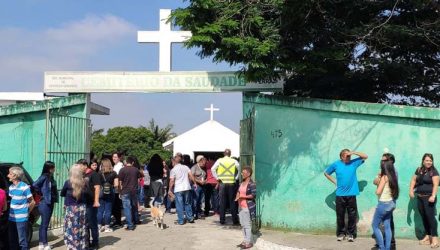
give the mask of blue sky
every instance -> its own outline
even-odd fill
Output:
[[[77,70],[88,71],[158,71],[159,46],[155,44],[137,44],[137,30],[159,30],[159,9],[174,9],[185,6],[187,2],[175,0],[135,0],[123,1],[117,0],[96,1],[78,0],[74,1],[58,0],[23,0],[21,1],[0,1],[0,50],[0,91],[43,91],[43,79],[44,71],[73,71]],[[92,100],[111,109],[111,116],[91,116],[94,129],[126,125],[135,126],[146,125],[152,117],[161,126],[173,123],[175,132],[181,133],[209,119],[209,112],[203,110],[212,103],[221,110],[215,113],[214,119],[235,131],[239,132],[239,121],[242,115],[241,93],[201,94],[190,93],[172,94],[116,93],[118,94],[92,94]],[[234,71],[239,67],[231,67],[226,63],[214,64],[211,59],[201,59],[196,55],[197,49],[186,50],[181,44],[173,44],[172,67],[174,71]]]

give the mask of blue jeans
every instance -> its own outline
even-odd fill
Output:
[[[201,208],[201,204],[203,197],[203,190],[202,186],[199,186],[198,184],[197,189],[192,189],[192,193],[193,203],[192,208],[194,217],[198,218],[198,215],[202,212]]]
[[[390,222],[392,213],[396,206],[395,201],[383,202],[379,201],[373,218],[372,225],[373,231],[375,236],[376,242],[380,250],[389,250],[391,247],[391,240],[392,236]],[[385,239],[385,243],[384,238],[380,229],[379,226],[382,221],[383,223],[384,227]]]
[[[193,215],[191,205],[192,207],[191,196],[191,190],[186,190],[188,191],[175,192],[176,211],[177,213],[178,220],[178,224],[184,224],[184,212],[188,221],[192,221],[193,219]]]
[[[41,216],[41,223],[39,229],[39,242],[43,244],[43,245],[47,245],[48,244],[47,233],[49,225],[53,210],[54,206],[54,204],[47,204],[43,202],[42,202],[38,205],[38,209]]]
[[[100,206],[98,209],[98,213],[97,218],[98,224],[103,225],[110,225],[111,216],[112,214],[112,210],[114,199],[115,193],[110,193],[112,194],[104,195],[100,200]]]
[[[138,194],[137,192],[139,203],[140,205],[144,205],[145,202],[144,187],[139,185],[138,190]]]
[[[88,226],[88,229],[86,230],[90,230],[89,238],[91,235],[92,240],[91,243],[93,245],[97,245],[99,242],[99,234],[97,218],[98,208],[94,207],[93,208],[93,204],[87,204],[86,207],[86,214]],[[90,238],[88,239],[90,243]]]
[[[27,231],[28,223],[27,221],[23,222],[16,222],[8,221],[8,225],[9,245],[9,249],[12,250],[19,249],[23,250],[27,250],[29,249],[27,239]]]
[[[128,193],[122,195],[122,201],[124,212],[126,218],[127,228],[130,229],[134,229],[135,225],[135,224],[138,220],[137,198],[137,194],[135,193]]]

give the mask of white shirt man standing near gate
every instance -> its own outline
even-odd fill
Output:
[[[219,195],[220,207],[219,211],[220,215],[220,224],[225,224],[225,214],[226,206],[228,203],[231,213],[234,226],[239,224],[237,203],[235,202],[235,198],[237,190],[237,181],[239,176],[240,170],[240,166],[237,160],[231,158],[231,149],[225,149],[224,153],[224,157],[217,160],[213,166],[211,170],[214,177],[218,180],[219,184]]]

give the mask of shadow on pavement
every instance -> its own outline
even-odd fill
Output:
[[[100,242],[100,247],[112,245],[117,242],[121,240],[121,238],[112,236],[102,236],[99,238]]]

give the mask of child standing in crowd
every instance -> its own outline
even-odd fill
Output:
[[[8,177],[10,182],[13,182],[9,188],[9,195],[11,198],[9,216],[8,230],[9,238],[9,249],[13,250],[16,249],[26,250],[29,249],[27,238],[28,217],[30,212],[34,207],[35,203],[29,186],[22,181],[24,174],[22,167],[14,166],[9,169]]]
[[[235,201],[239,202],[239,218],[243,233],[244,238],[243,242],[238,245],[241,249],[247,249],[253,247],[252,238],[252,220],[256,220],[256,205],[255,201],[256,195],[256,184],[252,181],[251,177],[252,173],[252,168],[248,166],[244,166],[242,170],[242,182],[240,186],[236,195]]]
[[[41,176],[39,177],[37,181],[32,184],[35,190],[41,193],[42,197],[41,201],[38,206],[39,211],[41,216],[41,221],[39,229],[39,250],[51,250],[50,246],[48,246],[47,233],[55,202],[58,202],[58,197],[56,181],[53,177],[53,173],[55,172],[55,164],[50,161],[46,161],[44,164]]]
[[[83,168],[80,164],[75,164],[70,168],[69,175],[69,179],[65,182],[60,194],[63,197],[65,197],[64,204],[65,209],[64,230],[64,242],[68,250],[85,250],[88,246],[87,242],[88,238],[86,214],[85,192],[85,181],[83,176],[84,172]]]

